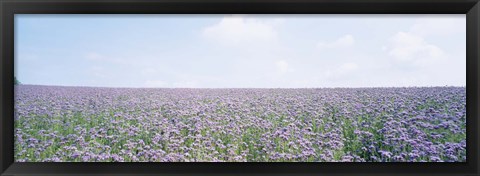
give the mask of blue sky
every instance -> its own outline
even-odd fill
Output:
[[[464,14],[454,15],[40,15],[16,14],[15,19],[15,75],[23,84],[48,85],[114,87],[152,87],[229,88],[290,88],[323,87],[381,87],[426,86],[466,86],[466,23]]]

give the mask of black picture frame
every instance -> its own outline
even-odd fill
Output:
[[[36,175],[144,175],[193,175],[197,176],[228,175],[368,175],[414,175],[423,176],[432,175],[467,176],[480,175],[480,158],[479,151],[480,131],[479,110],[480,90],[478,85],[480,72],[479,62],[480,58],[480,5],[479,0],[240,0],[89,0],[0,0],[1,52],[0,72],[1,76],[0,97],[0,173],[5,176]],[[467,52],[467,85],[467,163],[462,163],[14,163],[14,140],[14,101],[14,14],[466,14]]]

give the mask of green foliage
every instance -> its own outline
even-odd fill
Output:
[[[18,78],[14,77],[14,85],[18,85],[22,83],[16,79]]]

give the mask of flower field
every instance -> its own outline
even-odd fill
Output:
[[[172,89],[134,88],[102,88],[20,85],[15,87],[15,162],[205,162],[339,162],[466,162],[466,87],[372,88],[275,89],[196,89],[178,88]]]

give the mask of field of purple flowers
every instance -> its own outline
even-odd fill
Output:
[[[466,162],[466,89],[461,87],[395,88],[336,88],[314,89],[152,89],[67,87],[18,85],[15,89],[15,162],[24,162],[194,162],[209,161],[262,162],[288,162],[293,161],[312,162]]]

